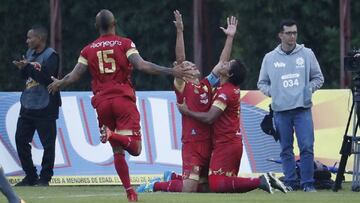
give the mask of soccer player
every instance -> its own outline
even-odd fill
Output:
[[[168,175],[174,177],[169,180],[164,182],[156,182],[160,179],[155,179],[148,184],[144,184],[138,187],[137,191],[141,192],[148,191],[189,192],[208,192],[208,178],[209,166],[212,148],[211,133],[212,129],[211,125],[203,123],[189,116],[182,116],[182,176],[173,173]],[[209,76],[201,80],[197,77],[187,82],[179,78],[175,78],[174,85],[178,103],[182,103],[185,98],[188,98],[189,108],[195,111],[205,112],[210,109],[212,96],[212,87],[216,85],[219,81],[218,77],[220,65],[216,65]],[[237,19],[232,16],[227,19],[227,28],[220,27],[227,36],[225,44],[219,60],[219,64],[225,61],[229,60],[232,47],[233,38],[236,32]],[[185,61],[185,51],[183,33],[183,25],[181,13],[178,10],[174,11],[175,23],[177,34],[175,51],[176,55],[176,62],[179,64]],[[185,62],[188,65],[194,68],[195,75],[200,76],[200,73],[191,62]]]
[[[53,78],[54,82],[48,86],[49,92],[55,92],[64,87],[80,79],[84,72],[88,69],[92,77],[92,90],[94,95],[91,102],[97,112],[99,124],[102,133],[105,133],[107,127],[107,138],[113,148],[115,168],[121,180],[126,191],[128,200],[133,202],[138,200],[136,193],[130,184],[129,171],[128,166],[125,159],[124,150],[134,156],[138,156],[141,151],[140,116],[136,106],[136,100],[135,91],[130,81],[130,75],[133,67],[139,70],[152,74],[170,74],[176,77],[184,77],[191,78],[192,76],[186,73],[186,69],[182,68],[180,65],[173,68],[166,68],[147,61],[143,60],[131,39],[120,37],[115,34],[115,26],[116,22],[112,13],[108,10],[101,10],[96,16],[96,27],[99,31],[100,37],[82,49],[77,63],[73,70],[61,80]]]
[[[212,105],[208,112],[197,112],[190,110],[186,103],[191,101],[182,102],[184,104],[178,104],[179,111],[185,116],[189,116],[207,124],[213,124],[214,134],[214,147],[211,158],[209,173],[209,185],[212,192],[226,193],[247,192],[259,188],[273,194],[273,187],[286,193],[286,187],[270,173],[262,175],[258,178],[249,178],[237,177],[241,160],[243,147],[240,126],[240,84],[244,81],[246,74],[246,69],[244,64],[240,60],[236,59],[229,62],[224,62],[219,72],[220,76],[220,86],[215,93]]]

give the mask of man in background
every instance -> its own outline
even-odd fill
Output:
[[[15,135],[17,151],[21,164],[26,176],[23,180],[14,186],[31,186],[35,185],[44,186],[48,186],[53,175],[53,171],[55,158],[56,124],[56,120],[59,114],[59,106],[61,106],[61,100],[59,92],[55,94],[48,94],[47,87],[52,81],[51,77],[57,77],[59,69],[59,58],[55,50],[46,45],[48,33],[44,27],[40,26],[35,26],[28,31],[26,42],[29,48],[22,60],[12,61],[18,68],[23,79],[26,80],[26,86],[21,95],[20,101],[21,105],[20,113],[17,124],[16,135]],[[44,150],[41,166],[40,179],[32,159],[31,148],[30,142],[32,142],[34,135],[36,129]]]
[[[296,22],[291,20],[283,20],[280,24],[278,36],[281,42],[274,50],[266,54],[263,60],[257,85],[259,90],[264,94],[272,98],[271,106],[274,112],[274,118],[276,129],[280,136],[281,151],[280,155],[282,162],[283,172],[285,176],[285,185],[291,190],[297,190],[301,187],[305,192],[316,192],[314,185],[314,152],[313,148],[314,142],[314,129],[311,110],[312,104],[312,94],[323,85],[324,79],[318,62],[312,50],[296,43],[298,33]],[[294,129],[296,135],[300,152],[300,186],[297,182],[296,167],[293,149],[294,135]]]

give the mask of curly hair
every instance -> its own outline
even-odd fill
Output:
[[[229,78],[229,82],[237,86],[239,86],[243,83],[245,79],[247,74],[247,70],[245,64],[239,59],[235,59],[234,62],[231,63],[230,68],[229,74],[231,75]]]

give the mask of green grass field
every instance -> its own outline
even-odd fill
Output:
[[[296,202],[311,203],[311,202],[318,203],[337,203],[342,202],[351,203],[360,202],[360,192],[351,192],[349,183],[343,184],[343,189],[336,193],[329,190],[322,190],[315,193],[307,193],[300,191],[284,194],[278,191],[272,195],[260,190],[256,190],[251,192],[239,194],[218,194],[172,193],[164,193],[160,192],[152,193],[143,193],[139,194],[139,202],[160,203],[166,202],[207,203],[235,202],[264,203],[292,203]],[[111,203],[128,202],[121,186],[51,186],[49,187],[16,187],[15,190],[28,203]],[[7,202],[4,196],[0,196],[0,202],[5,203]]]

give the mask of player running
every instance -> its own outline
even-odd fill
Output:
[[[99,125],[104,136],[107,131],[106,137],[113,148],[115,168],[127,193],[127,197],[129,201],[138,201],[138,196],[130,184],[129,170],[125,157],[124,150],[134,156],[138,156],[141,151],[140,116],[136,106],[136,100],[135,91],[131,83],[130,79],[132,67],[151,74],[170,74],[176,77],[192,77],[180,65],[173,68],[166,68],[144,60],[140,55],[135,45],[130,39],[121,37],[115,34],[115,28],[116,22],[112,13],[108,10],[101,10],[96,16],[96,27],[99,31],[100,37],[82,49],[77,63],[73,70],[61,80],[53,78],[54,82],[48,86],[49,92],[54,92],[59,90],[78,80],[88,69],[92,77],[91,87],[94,95],[91,102],[97,113]]]

